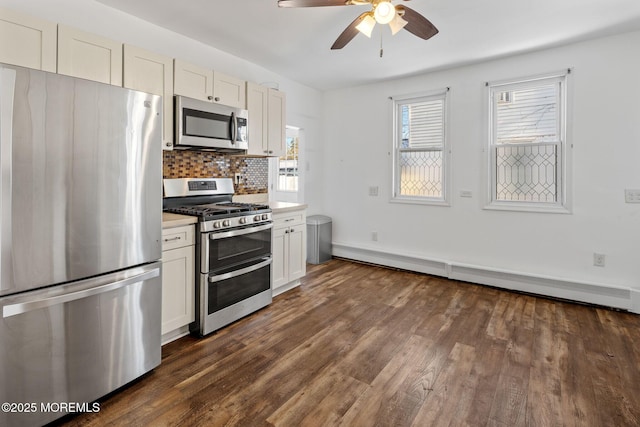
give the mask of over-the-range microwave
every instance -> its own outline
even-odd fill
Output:
[[[243,109],[213,103],[177,95],[175,99],[175,137],[174,148],[181,149],[205,149],[229,152],[236,152],[248,150],[248,111]]]

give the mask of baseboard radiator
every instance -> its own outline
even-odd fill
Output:
[[[519,272],[458,263],[445,260],[431,259],[413,254],[403,254],[387,252],[371,248],[356,246],[333,242],[332,247],[332,255],[336,257],[423,273],[457,280],[543,296],[624,310],[640,314],[640,289],[592,283],[580,282]]]

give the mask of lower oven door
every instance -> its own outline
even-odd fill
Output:
[[[240,265],[231,270],[218,270],[208,274],[202,274],[200,278],[201,296],[200,300],[199,315],[200,324],[199,333],[205,335],[237,320],[271,303],[272,299],[271,280],[271,267],[272,259],[268,256]]]
[[[214,271],[220,271],[261,258],[271,257],[271,247],[272,223],[258,225],[226,231],[201,233],[201,247],[205,249],[201,252],[200,269],[200,273],[209,274]]]

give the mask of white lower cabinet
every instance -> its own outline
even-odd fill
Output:
[[[163,242],[162,263],[163,267],[162,290],[162,319],[161,332],[163,336],[163,344],[188,333],[188,325],[195,320],[195,298],[194,294],[195,288],[194,276],[195,266],[195,254],[194,225],[163,229]]]
[[[294,287],[300,284],[299,279],[306,274],[306,211],[304,210],[273,214],[274,226],[272,240],[273,261],[272,266],[272,283],[273,295],[277,295]]]

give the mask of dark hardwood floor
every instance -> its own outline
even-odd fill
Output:
[[[64,425],[191,426],[374,426],[640,426],[640,316],[535,297],[450,280],[334,259],[324,265],[310,266],[302,286],[275,298],[270,306],[204,339],[186,337],[164,346],[162,365],[139,381],[102,401],[100,413],[79,415],[65,421]]]

